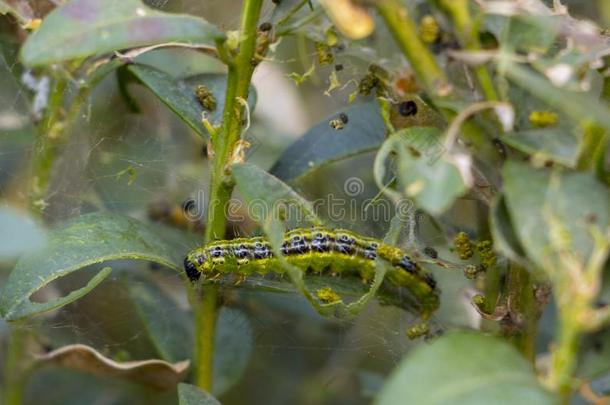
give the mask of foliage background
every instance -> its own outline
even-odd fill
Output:
[[[144,236],[149,241],[158,238],[173,249],[151,262],[118,260],[95,265],[49,283],[35,298],[39,302],[55,299],[83,286],[105,266],[112,266],[112,273],[86,296],[57,310],[28,321],[19,340],[27,343],[26,352],[45,353],[69,344],[85,343],[115,361],[161,359],[174,363],[192,356],[192,321],[183,280],[176,271],[163,266],[165,258],[182,254],[200,241],[201,229],[183,232],[150,218],[150,208],[162,202],[178,207],[188,197],[200,201],[199,190],[207,191],[209,170],[203,139],[147,89],[132,82],[129,93],[141,111],[135,114],[117,84],[115,74],[106,76],[87,98],[52,173],[44,221],[51,225],[93,211],[112,211],[148,222],[153,235]],[[377,394],[389,374],[413,347],[427,343],[407,341],[403,332],[414,319],[397,308],[372,303],[355,319],[322,318],[297,294],[272,294],[253,288],[231,289],[220,316],[213,393],[225,403],[284,403],[290,401],[301,403],[368,403]],[[353,86],[333,91],[331,97],[325,95],[333,66],[317,68],[311,78],[297,87],[287,75],[306,72],[316,57],[312,39],[321,40],[329,23],[324,17],[280,42],[273,62],[263,62],[254,74],[256,102],[248,137],[253,145],[246,159],[267,170],[296,139],[320,121],[328,132],[328,119],[345,108]],[[24,182],[37,134],[31,120],[36,94],[23,84],[24,68],[16,57],[23,35],[8,16],[0,16],[0,178],[2,246],[0,250],[1,276],[7,278],[18,256],[40,250],[44,230],[24,216]],[[28,374],[23,402],[70,403],[176,403],[176,385],[161,390],[124,378],[91,375],[43,360]],[[364,200],[379,194],[373,176],[374,152],[324,167],[290,185],[311,201],[331,194],[344,198],[346,181],[355,176],[363,181],[364,189],[356,196],[359,210]],[[337,54],[335,63],[344,65],[339,77],[343,83],[366,74],[370,61],[380,61],[391,72],[406,72],[409,65],[386,29],[380,23],[374,35],[366,40],[347,44],[347,49]],[[480,328],[482,321],[470,301],[478,285],[457,272],[433,269],[443,292],[441,307],[432,320],[433,329],[445,331],[460,328]],[[464,197],[438,218],[446,233],[440,233],[426,216],[421,216],[420,244],[436,248],[442,257],[452,257],[450,236],[461,230],[476,236],[486,219],[478,201]],[[161,49],[138,57],[138,62],[150,64],[177,77],[223,72],[221,63],[205,55],[184,49]],[[238,28],[240,1],[148,1],[149,7],[200,16],[224,31]],[[588,335],[581,343],[577,375],[605,393],[610,351],[604,329]],[[556,310],[552,301],[542,314],[535,343],[537,357],[543,364],[558,325]],[[528,112],[546,105],[525,92],[511,86],[511,102],[517,107],[517,122],[525,122]],[[573,17],[591,19],[603,27],[602,2],[566,2]],[[368,235],[382,238],[390,222],[334,222],[335,226],[346,226]],[[574,158],[576,146],[563,143],[534,145],[538,150],[549,147],[551,160],[562,164]],[[257,224],[246,221],[230,225],[234,235],[252,235]],[[421,358],[414,375],[443,367],[435,358]],[[10,365],[9,325],[1,323],[5,362]],[[446,356],[469,353],[474,346],[456,340]],[[265,1],[260,22],[273,19],[274,4]],[[431,11],[427,2],[408,2],[419,16]],[[533,32],[525,31],[515,44],[539,43]],[[494,353],[498,348],[481,343],[479,354]],[[510,398],[505,386],[489,393],[491,399],[500,392]],[[538,392],[533,373],[523,377],[534,384],[534,399]],[[561,111],[560,128],[570,122]],[[592,90],[607,96],[601,84]],[[5,369],[3,381],[14,383]],[[607,291],[602,290],[599,300],[603,301]],[[572,401],[585,401],[576,394]],[[506,354],[507,369],[512,355]],[[454,365],[468,360],[456,358]]]

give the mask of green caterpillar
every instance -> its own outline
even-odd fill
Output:
[[[299,228],[286,232],[281,248],[281,252],[290,264],[304,271],[310,270],[317,274],[329,269],[333,274],[342,275],[358,274],[365,281],[371,280],[375,274],[375,260],[378,256],[393,265],[386,274],[384,282],[395,288],[406,288],[416,300],[421,309],[422,317],[427,318],[439,305],[438,290],[434,278],[419,267],[416,262],[399,249],[372,238],[363,237],[347,230],[333,230],[321,227],[303,229]],[[195,282],[203,276],[206,280],[215,279],[224,274],[236,272],[241,275],[276,273],[282,274],[285,272],[279,260],[274,256],[270,243],[263,237],[216,241],[191,251],[184,260],[185,273],[191,281]]]

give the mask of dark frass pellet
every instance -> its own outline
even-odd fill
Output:
[[[428,246],[424,248],[424,253],[428,256],[434,259],[438,258],[438,254],[436,250],[433,248]]]
[[[417,114],[418,110],[417,104],[413,101],[412,100],[410,101],[405,101],[400,103],[399,107],[399,111],[400,115],[405,116],[405,117],[412,116]]]
[[[349,120],[349,118],[347,114],[343,113],[342,112],[339,116],[339,118],[342,122],[343,124],[347,124]]]

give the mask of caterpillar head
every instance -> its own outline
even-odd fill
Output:
[[[198,265],[200,259],[202,255],[198,253],[190,253],[184,260],[183,264],[184,266],[185,272],[187,276],[191,282],[195,282],[200,279],[201,273]],[[203,262],[205,259],[203,256]]]

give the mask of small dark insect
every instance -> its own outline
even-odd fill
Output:
[[[400,103],[399,108],[399,113],[403,116],[407,117],[408,116],[412,116],[417,114],[418,110],[417,104],[413,101],[405,101]]]
[[[347,115],[343,114],[341,114],[345,116],[344,118],[340,115],[339,119],[334,119],[329,121],[329,124],[332,129],[336,130],[340,130],[344,129],[344,125],[347,123],[348,119]]]
[[[438,258],[438,254],[436,250],[434,248],[430,247],[425,247],[424,249],[424,253],[428,256],[434,259]]]
[[[264,32],[271,31],[272,27],[272,24],[269,22],[265,22],[261,24],[260,23],[259,30]]]
[[[344,68],[345,67],[341,64],[337,64],[336,66],[335,64],[335,71],[337,71],[338,72],[343,70]]]
[[[339,119],[345,124],[347,124],[349,120],[348,114],[342,113],[339,115]]]

